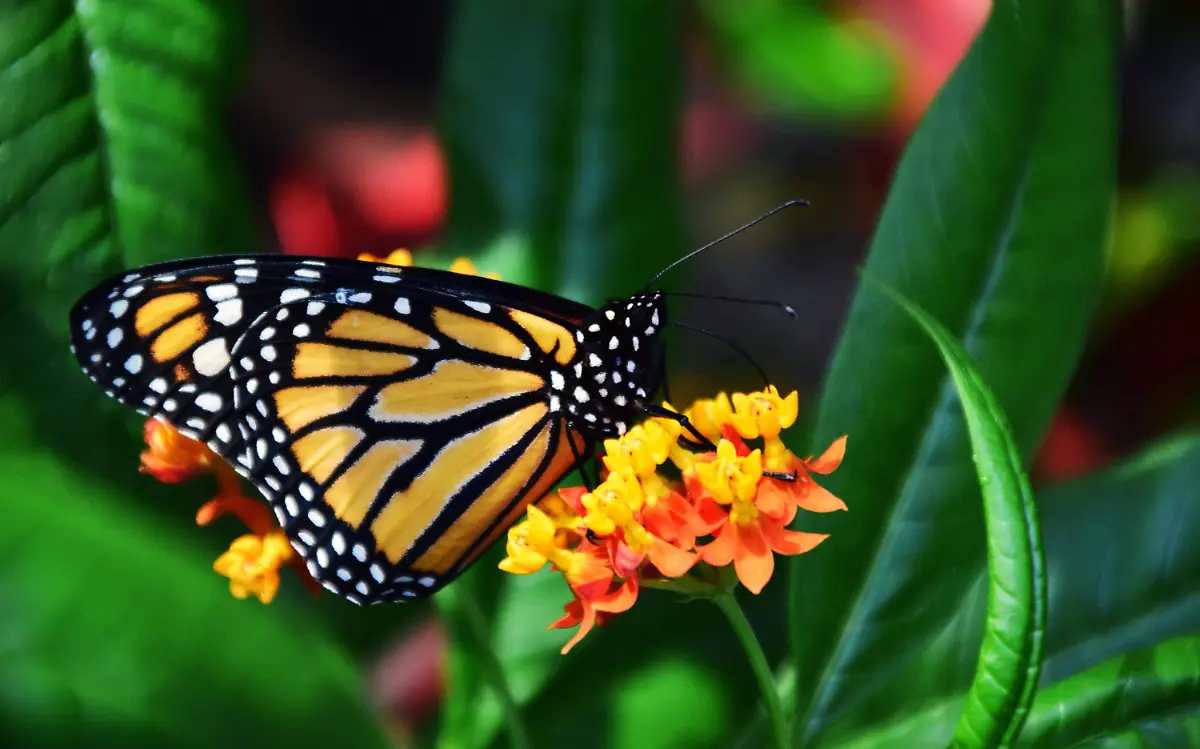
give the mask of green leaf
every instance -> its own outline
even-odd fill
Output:
[[[133,424],[131,412],[110,402],[80,374],[67,348],[67,312],[75,300],[98,281],[127,267],[179,257],[248,249],[252,240],[249,211],[223,131],[222,117],[242,56],[240,3],[229,0],[145,0],[134,5],[116,0],[33,0],[0,5],[0,198],[0,328],[15,332],[0,366],[3,387],[0,429],[8,438],[32,439],[103,476],[135,450],[133,439],[112,439]]]
[[[1087,0],[996,3],[988,25],[928,112],[902,159],[867,260],[867,273],[918,303],[963,343],[1007,415],[1022,459],[1035,450],[1077,362],[1100,280],[1114,177],[1114,60],[1119,38],[1119,3]],[[980,503],[962,500],[976,492],[967,435],[944,367],[900,309],[876,294],[859,291],[829,372],[819,408],[816,452],[840,434],[849,434],[848,458],[836,474],[822,480],[852,511],[837,517],[805,517],[805,530],[830,530],[835,535],[819,549],[792,561],[791,634],[797,673],[798,741],[809,745],[866,701],[883,694],[894,712],[932,697],[896,680],[948,622],[974,582],[985,548]]]
[[[1163,723],[1176,724],[1187,718],[1194,722],[1200,715],[1200,636],[1174,640],[1113,659],[1058,683],[1039,694],[1019,746],[1034,749],[1057,747],[1120,746],[1112,737],[1122,734],[1141,738],[1133,745],[1172,746],[1194,746],[1200,734],[1194,724],[1182,736],[1191,740],[1167,742],[1158,740],[1164,732]]]
[[[1044,540],[1049,581],[1049,615],[1042,683],[1034,711],[1054,685],[1108,661],[1200,630],[1200,548],[1189,540],[1200,535],[1200,504],[1195,502],[1195,487],[1200,480],[1200,433],[1173,437],[1098,475],[1041,490],[1037,501]],[[913,746],[939,746],[949,741],[975,667],[983,624],[987,574],[980,564],[974,573],[977,581],[960,606],[956,618],[925,647],[922,655],[896,679],[929,698],[897,710],[890,695],[882,695],[853,712],[830,744],[861,749],[906,749]]]
[[[499,6],[486,0],[466,0],[456,6],[444,78],[441,131],[453,186],[446,245],[454,253],[475,255],[487,248],[499,248],[488,265],[507,280],[553,291],[588,303],[636,291],[683,249],[677,178],[677,135],[680,97],[679,44],[674,5],[630,0],[597,3],[580,0],[519,0]]]
[[[1033,493],[1002,411],[969,356],[941,323],[885,285],[883,290],[916,321],[936,345],[951,374],[963,408],[983,497],[987,531],[988,601],[987,622],[974,682],[967,696],[966,705],[955,732],[955,747],[1008,747],[1019,734],[1038,684],[1046,622],[1046,573]]]
[[[368,708],[356,669],[310,620],[277,616],[255,601],[236,601],[211,567],[212,558],[175,532],[122,505],[120,496],[45,455],[10,451],[0,455],[0,476],[20,476],[21,494],[7,487],[2,497],[5,520],[0,526],[0,705],[0,745],[30,747],[129,746],[223,747],[258,745],[308,747],[335,746],[388,747]]]
[[[1200,503],[1195,502],[1195,488],[1200,482],[1200,433],[1191,433],[1167,439],[1143,451],[1138,457],[1098,475],[1049,488],[1042,492],[1042,515],[1047,545],[1055,555],[1051,569],[1052,614],[1044,679],[1053,683],[1120,654],[1151,646],[1162,640],[1200,630],[1200,549],[1192,540],[1200,536]]]
[[[0,502],[6,519],[0,528],[0,684],[0,730],[20,737],[0,744],[22,746],[226,746],[250,744],[324,745],[345,740],[365,746],[383,745],[353,669],[323,631],[291,607],[286,591],[272,608],[230,598],[226,584],[210,570],[214,555],[199,545],[221,542],[217,533],[188,542],[143,517],[137,504],[191,523],[205,482],[195,487],[163,486],[137,473],[138,416],[110,400],[81,374],[68,349],[67,312],[84,290],[125,268],[168,259],[252,249],[251,215],[223,129],[224,112],[244,56],[240,4],[231,0],[147,0],[143,2],[31,0],[0,4],[0,206],[0,327],[11,333],[0,367],[0,438],[7,451],[0,459]]]

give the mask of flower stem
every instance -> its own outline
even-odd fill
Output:
[[[485,679],[500,702],[511,749],[528,749],[532,746],[528,738],[520,708],[511,690],[502,665],[491,645],[490,628],[472,591],[457,597],[466,624],[476,642],[475,655],[479,657]]]
[[[758,640],[747,618],[732,592],[725,592],[713,597],[714,603],[725,615],[743,647],[760,688],[761,696],[771,727],[775,749],[791,749],[790,730],[776,686],[774,675]]]

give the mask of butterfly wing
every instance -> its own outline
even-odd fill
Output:
[[[226,261],[186,261],[156,266],[105,285],[85,297],[72,314],[75,352],[86,372],[117,399],[207,442],[261,490],[315,578],[332,590],[360,603],[426,595],[455,577],[518,518],[528,501],[551,489],[590,446],[547,409],[547,378],[553,366],[566,366],[575,354],[572,329],[587,307],[486,279],[349,261],[305,261],[267,256]]]

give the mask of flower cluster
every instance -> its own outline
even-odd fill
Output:
[[[730,565],[741,584],[757,595],[774,572],[774,554],[793,555],[810,551],[827,536],[788,529],[799,511],[828,512],[847,509],[844,503],[812,480],[812,474],[831,474],[843,460],[846,438],[837,439],[819,458],[800,459],[786,448],[780,434],[797,420],[798,394],[783,397],[770,384],[764,391],[699,400],[683,413],[692,428],[717,447],[706,452],[677,418],[653,418],[604,443],[605,478],[592,492],[580,486],[556,491],[527,509],[527,517],[508,532],[507,556],[499,567],[513,574],[532,574],[549,565],[563,574],[575,597],[551,628],[580,627],[561,652],[566,653],[594,627],[635,604],[640,587],[664,587],[692,593],[719,588],[710,580]],[[679,477],[664,475],[669,462]],[[762,443],[752,449],[748,441]]]
[[[273,600],[280,586],[280,569],[286,566],[294,570],[308,589],[315,595],[321,588],[311,577],[265,502],[245,497],[240,479],[229,464],[205,445],[182,434],[165,421],[153,417],[144,424],[144,436],[148,447],[141,455],[141,470],[164,483],[176,483],[211,473],[216,477],[217,495],[201,507],[196,516],[197,525],[205,526],[226,513],[238,518],[250,532],[234,540],[227,551],[214,562],[214,570],[230,579],[230,593],[241,600],[253,596],[265,604]],[[411,252],[400,248],[383,258],[365,254],[358,256],[360,260],[408,267],[413,264]],[[450,267],[451,271],[471,275],[478,275],[471,260],[460,258]]]
[[[320,589],[310,576],[269,509],[263,502],[245,497],[240,480],[229,464],[203,444],[180,433],[166,421],[153,418],[145,423],[144,434],[148,449],[141,454],[141,470],[165,483],[174,483],[210,473],[215,476],[218,488],[216,496],[200,507],[195,522],[203,527],[226,514],[237,517],[250,532],[234,540],[227,551],[214,562],[213,569],[230,579],[230,593],[241,600],[253,596],[265,604],[273,600],[280,586],[280,569],[285,566],[291,567],[314,594]]]

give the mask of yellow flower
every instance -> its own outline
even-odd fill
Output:
[[[479,273],[476,267],[472,261],[466,258],[457,258],[448,269],[452,272],[468,275],[479,276],[494,280],[500,280],[499,274],[495,273]]]
[[[294,552],[285,534],[277,528],[264,535],[248,534],[236,539],[227,551],[214,562],[213,569],[230,579],[230,593],[241,600],[253,594],[264,604],[270,603],[276,594],[280,585],[279,568],[291,560]]]
[[[500,569],[515,574],[530,574],[538,571],[548,562],[555,558],[564,559],[560,554],[565,553],[566,541],[558,536],[556,521],[536,505],[531,505],[527,510],[527,518],[510,529],[506,546],[507,556],[499,565]]]
[[[677,429],[673,433],[656,420],[651,420],[635,426],[619,438],[604,440],[605,455],[603,461],[607,469],[613,473],[628,473],[632,476],[642,478],[654,475],[659,465],[666,461],[679,433]]]
[[[718,443],[716,459],[710,462],[697,462],[693,467],[700,482],[711,494],[715,500],[722,504],[731,504],[734,500],[749,501],[755,497],[758,483],[762,476],[762,468],[761,451],[756,449],[744,457],[738,456],[734,443],[723,439]]]
[[[685,414],[700,433],[711,440],[719,440],[722,436],[722,427],[730,422],[733,411],[729,398],[725,393],[721,392],[713,399],[705,399],[697,400],[690,408],[686,410]]]
[[[808,474],[831,474],[844,456],[845,438],[838,439],[820,458],[801,460],[787,451],[779,435],[795,423],[799,395],[782,396],[769,384],[763,391],[698,401],[685,412],[699,432],[715,443],[715,449],[681,438],[686,431],[678,422],[655,417],[635,426],[620,438],[604,441],[606,477],[592,492],[581,486],[556,490],[528,510],[529,517],[510,534],[509,555],[500,568],[526,575],[550,561],[564,576],[574,595],[565,613],[551,628],[579,627],[564,653],[595,627],[633,606],[642,587],[675,588],[689,595],[719,594],[726,587],[714,581],[711,568],[732,566],[738,580],[748,591],[758,594],[775,573],[775,556],[807,553],[827,536],[789,529],[800,509],[821,512],[845,509],[845,504],[815,483]],[[683,476],[657,470],[669,459]],[[746,443],[751,439],[762,441],[756,450]],[[764,474],[764,465],[779,465]],[[706,565],[693,574],[698,561]]]
[[[625,527],[636,523],[635,514],[643,507],[644,495],[641,485],[636,478],[628,477],[621,473],[611,473],[606,480],[597,487],[595,491],[582,496],[581,501],[586,511],[583,522],[588,529],[601,536],[611,535],[619,527]]]
[[[412,254],[409,250],[401,248],[393,251],[385,259],[368,253],[362,253],[357,256],[357,260],[379,264],[386,264],[404,267],[411,267],[413,264],[413,258]]]
[[[743,439],[753,439],[761,437],[769,439],[777,438],[782,430],[791,427],[797,418],[798,410],[798,393],[794,391],[785,398],[781,398],[775,385],[767,385],[766,390],[749,394],[737,393],[732,394],[732,413],[729,421],[737,430]]]

